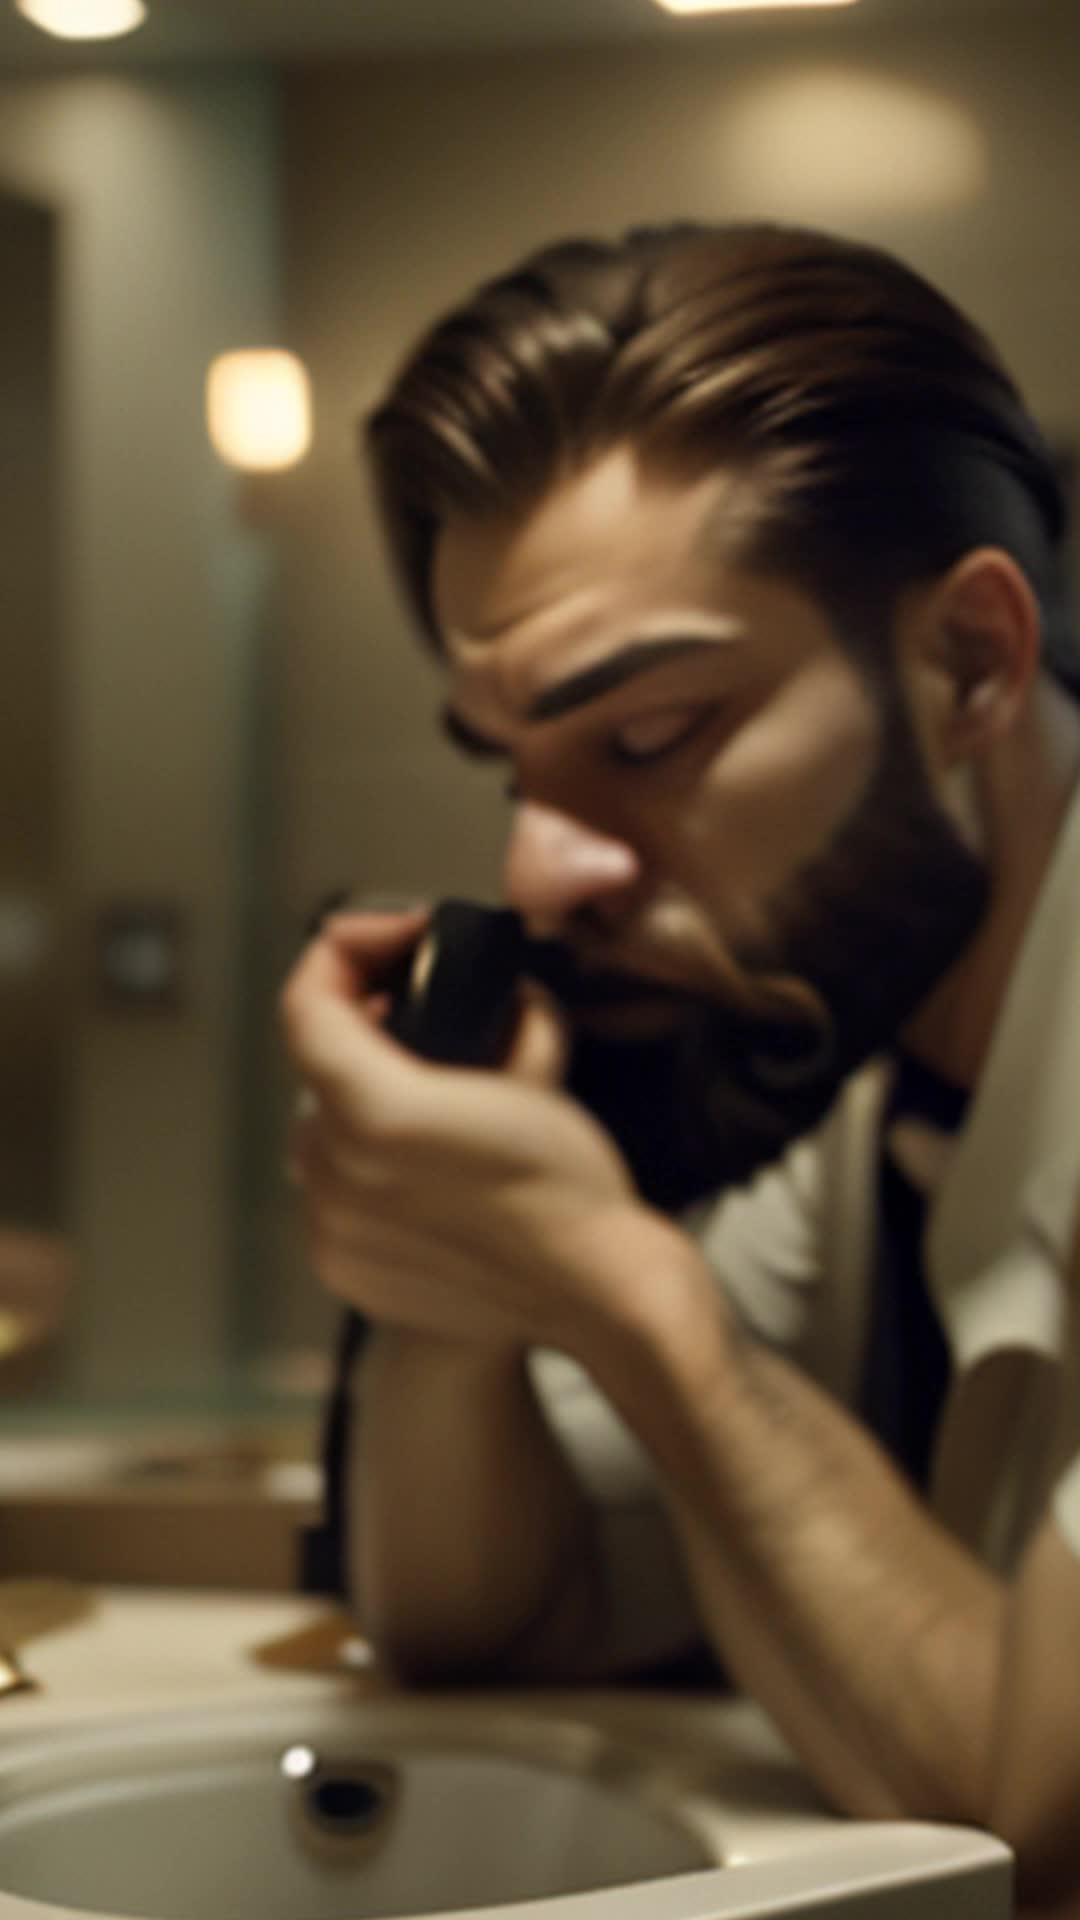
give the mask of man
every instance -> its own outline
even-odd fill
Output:
[[[1080,1426],[1071,1243],[1080,1177],[1080,982],[1072,955],[1080,917],[1080,727],[1060,566],[1064,513],[1053,467],[1010,378],[983,337],[936,292],[885,254],[811,233],[753,226],[659,231],[551,248],[485,288],[423,340],[370,424],[369,444],[387,533],[410,604],[446,675],[446,726],[459,746],[506,761],[514,787],[504,891],[534,934],[563,941],[575,960],[566,1006],[529,987],[501,1071],[456,1070],[416,1061],[382,1031],[387,971],[420,936],[424,913],[334,917],[297,966],[283,999],[289,1046],[314,1099],[296,1145],[318,1272],[374,1329],[363,1360],[350,1558],[366,1629],[406,1676],[631,1676],[705,1639],[731,1675],[769,1709],[825,1792],[848,1812],[981,1821],[1014,1844],[1031,1909],[1080,1912]],[[579,1036],[616,1050],[675,1040],[683,1129],[715,1152],[719,1199],[686,1222],[647,1200],[611,1133],[563,1084]]]

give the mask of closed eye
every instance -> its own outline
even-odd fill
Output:
[[[622,765],[643,766],[659,760],[688,742],[716,712],[714,703],[705,707],[680,703],[653,709],[624,722],[609,738],[608,747],[612,757]]]

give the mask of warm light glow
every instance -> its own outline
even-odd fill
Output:
[[[212,362],[207,379],[207,422],[212,445],[228,465],[247,471],[273,471],[288,468],[303,458],[311,445],[311,406],[309,378],[302,362],[292,353],[271,349],[231,352]]]
[[[859,0],[656,0],[656,4],[668,12],[679,15],[700,15],[714,13],[744,12],[785,8],[789,9],[813,7],[839,7],[857,4]]]
[[[984,191],[989,171],[987,144],[978,122],[965,105],[936,90],[859,66],[814,63],[773,74],[726,101],[715,119],[708,162],[736,206],[752,208],[754,215],[825,223],[953,210],[971,204]]]
[[[15,0],[16,9],[32,24],[57,37],[73,40],[93,40],[117,38],[134,31],[146,21],[147,8],[143,0]]]

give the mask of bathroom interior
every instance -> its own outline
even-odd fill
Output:
[[[550,1699],[422,1702],[398,1699],[370,1666],[359,1623],[300,1587],[303,1536],[320,1514],[319,1439],[338,1320],[307,1269],[299,1209],[283,1171],[293,1096],[276,1028],[276,993],[315,904],[342,887],[369,899],[496,895],[503,817],[496,775],[446,754],[431,720],[440,691],[390,586],[356,457],[354,428],[409,340],[446,303],[529,244],[666,218],[778,217],[829,227],[895,249],[973,311],[1003,348],[1064,462],[1080,432],[1080,256],[1066,211],[1080,167],[1080,13],[1073,0],[890,0],[685,16],[634,0],[152,0],[139,30],[97,43],[49,36],[6,3],[0,11],[0,373],[4,697],[0,705],[0,1641],[25,1684],[0,1697],[0,1920],[71,1909],[198,1920],[493,1910],[545,1894],[536,1914],[659,1920],[744,1914],[1007,1915],[1007,1862],[986,1836],[868,1828],[829,1817],[769,1729],[738,1703],[715,1737],[708,1702]],[[440,1867],[362,1900],[331,1858],[274,1905],[275,1867],[237,1893],[222,1864],[209,1885],[95,1872],[82,1856],[53,1886],[3,1863],[62,1851],[39,1824],[4,1842],[5,1810],[38,1774],[60,1806],[71,1767],[159,1771],[170,1832],[183,1852],[192,1756],[286,1754],[351,1753],[444,1754],[436,1800],[492,1746],[508,1767],[531,1765],[532,1820],[561,1830],[557,1786],[629,1796],[638,1826],[680,1782],[686,1858],[637,1843],[605,1880],[592,1864],[562,1888]],[[309,379],[310,437],[290,466],[261,472],[223,457],[207,429],[207,374],[224,355],[265,347],[297,355]],[[458,1826],[483,1864],[508,1778],[496,1763],[464,1793]],[[438,1862],[434,1813],[409,1844]],[[109,1858],[126,1860],[130,1828],[119,1816]]]

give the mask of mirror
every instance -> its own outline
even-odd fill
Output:
[[[0,523],[4,528],[5,676],[7,695],[0,707],[0,1056],[4,1094],[0,1120],[0,1382],[24,1392],[44,1388],[55,1371],[57,1351],[54,1332],[67,1292],[70,1252],[64,1171],[70,1016],[56,925],[63,887],[60,800],[62,663],[56,594],[55,393],[56,220],[49,208],[0,192],[0,249],[5,293],[0,309],[0,408],[7,454],[0,464]]]
[[[5,330],[5,685],[4,860],[8,964],[3,980],[3,1090],[10,1133],[1,1184],[4,1232],[63,1233],[73,1268],[63,1332],[30,1396],[3,1395],[4,1409],[204,1406],[227,1399],[242,1376],[239,1205],[243,1100],[257,1097],[242,1057],[254,970],[248,967],[267,827],[257,799],[260,678],[269,668],[270,541],[208,445],[201,409],[206,366],[220,350],[278,330],[272,81],[247,68],[173,80],[98,71],[9,80],[0,87],[0,179],[16,209],[2,224]]]
[[[461,0],[455,8],[314,4],[301,10],[220,2],[89,56],[46,48],[23,23],[0,26],[0,253],[3,301],[5,671],[0,842],[0,1236],[28,1229],[74,1265],[64,1332],[3,1416],[149,1408],[192,1412],[316,1406],[334,1314],[307,1279],[300,1230],[280,1171],[290,1094],[277,1052],[273,996],[313,904],[330,892],[493,895],[503,820],[487,777],[451,765],[429,723],[438,689],[392,595],[358,473],[353,428],[409,338],[448,301],[527,246],[571,229],[607,231],[633,220],[763,214],[838,226],[896,248],[979,315],[1024,379],[1035,411],[1064,446],[1080,430],[1080,283],[1056,190],[1080,161],[1073,93],[1080,25],[1072,0],[866,0],[831,19],[678,23],[639,0],[544,8],[549,44],[535,48],[536,11]],[[252,486],[223,470],[206,444],[201,393],[209,360],[235,346],[281,343],[302,355],[315,383],[316,446],[304,466]]]

